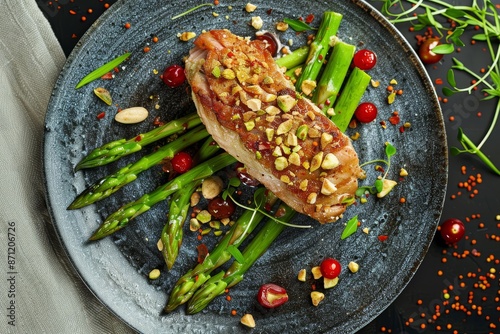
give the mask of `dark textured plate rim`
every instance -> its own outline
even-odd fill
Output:
[[[361,8],[376,20],[393,35],[396,41],[405,49],[407,56],[411,58],[414,65],[422,79],[426,84],[425,88],[429,94],[435,109],[439,122],[438,127],[443,140],[442,144],[443,154],[447,163],[448,152],[446,144],[446,134],[444,130],[444,124],[439,103],[430,78],[425,68],[418,58],[413,49],[401,33],[381,14],[371,5],[361,0],[349,0],[353,3]],[[64,79],[65,72],[68,70],[82,48],[88,43],[92,42],[91,37],[101,22],[107,20],[114,15],[115,10],[127,3],[127,0],[120,0],[111,6],[88,30],[80,40],[68,57],[66,62],[56,83],[56,88]],[[69,258],[70,262],[82,281],[99,301],[121,320],[136,331],[139,330],[120,314],[120,310],[108,305],[101,297],[88,283],[83,273],[75,261],[71,256],[66,244],[62,237],[59,224],[54,223],[56,233],[62,246]],[[412,270],[405,276],[405,280],[401,282],[399,291],[393,292],[387,300],[387,306],[397,297],[410,281],[423,260],[433,239],[439,217],[436,217],[436,223],[427,236],[426,245],[415,258]],[[346,328],[351,331],[360,329],[371,321],[383,311],[383,308],[375,311],[370,312],[370,316],[366,317],[366,313],[362,321],[353,321],[354,327]],[[44,181],[46,192],[47,204],[52,221],[55,221],[55,205],[51,203],[48,188],[49,181],[46,173],[44,173]],[[448,166],[446,162],[446,165],[441,167],[444,173],[442,173],[439,182],[446,186],[448,175]],[[46,170],[48,155],[47,147],[44,143],[44,170]],[[446,188],[443,188],[441,208],[444,203]],[[48,113],[50,112],[53,101],[49,103]]]

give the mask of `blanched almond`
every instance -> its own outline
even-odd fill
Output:
[[[115,115],[115,120],[120,123],[125,124],[133,124],[138,123],[144,121],[148,116],[148,110],[142,107],[132,107],[130,108],[124,109],[119,112]]]

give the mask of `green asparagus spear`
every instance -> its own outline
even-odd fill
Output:
[[[221,282],[216,279],[220,277],[220,273],[210,279],[197,290],[189,301],[187,309],[187,314],[194,314],[200,311],[204,308],[217,296],[223,293],[226,287],[232,287],[242,280],[245,273],[267,250],[272,243],[284,229],[285,225],[270,218],[263,227],[246,247],[242,253],[245,262],[234,261],[230,267],[225,273]],[[287,222],[291,220],[296,212],[291,208],[285,204],[281,204],[275,215],[280,221]]]
[[[190,270],[179,279],[173,289],[165,309],[166,312],[170,312],[182,304],[188,301],[199,286],[210,278],[210,273],[215,269],[222,265],[232,258],[228,247],[239,247],[246,238],[255,228],[263,218],[264,216],[261,212],[257,211],[246,210],[239,218],[226,235],[220,240],[216,246],[207,256],[202,263],[199,264],[194,268]],[[272,207],[278,198],[272,193],[266,190],[266,195],[264,208],[268,208]]]
[[[290,69],[303,64],[306,60],[309,52],[309,46],[305,45],[307,46],[303,46],[296,49],[290,53],[279,58],[275,61],[278,66],[283,67]]]
[[[138,151],[143,147],[162,138],[166,137],[173,134],[181,132],[199,125],[201,121],[197,114],[194,113],[167,123],[166,124],[148,132],[127,140],[123,139],[113,141],[93,150],[90,154],[85,157],[76,165],[75,170],[102,166],[117,160],[122,157]]]
[[[178,255],[182,243],[183,235],[183,226],[189,210],[191,196],[198,186],[201,184],[202,180],[196,180],[184,187],[182,191],[178,191],[171,196],[169,207],[168,220],[163,229],[161,235],[161,239],[163,246],[162,253],[168,268],[171,269]]]
[[[315,81],[319,73],[325,59],[330,46],[329,46],[331,38],[336,34],[340,25],[343,15],[329,11],[328,12],[324,12],[322,20],[316,36],[310,46],[310,50],[301,73],[295,85],[297,91],[301,92],[303,83],[306,81]]]
[[[372,77],[359,68],[355,67],[351,73],[334,106],[334,114],[331,119],[339,128],[343,132],[345,132],[360,101]]]
[[[163,146],[155,152],[145,156],[137,161],[126,166],[111,175],[102,178],[86,189],[69,205],[68,209],[78,209],[108,197],[122,187],[136,179],[138,174],[160,163],[166,159],[170,159],[178,152],[208,136],[205,126],[199,126],[181,137]]]
[[[106,219],[97,230],[90,238],[90,240],[97,240],[107,236],[125,227],[132,219],[149,210],[152,206],[165,199],[177,191],[182,189],[191,182],[197,180],[201,180],[212,175],[215,172],[235,162],[237,160],[225,152],[213,158],[200,164],[189,171],[176,177],[167,183],[159,187],[152,192],[144,195],[136,201],[126,204],[106,218]]]
[[[329,105],[333,105],[335,101],[349,69],[355,52],[355,46],[343,42],[338,39],[334,44],[333,49],[316,88],[312,101],[319,105],[324,104],[328,99]]]
[[[162,230],[161,239],[163,246],[162,253],[168,268],[171,269],[178,255],[178,252],[182,242],[183,236],[183,232],[182,228],[187,216],[189,208],[190,197],[197,187],[201,184],[201,180],[196,180],[184,188],[183,191],[179,191],[173,194],[169,204],[170,205],[167,222]],[[211,136],[210,136],[199,149],[193,159],[197,163],[204,161],[217,153],[221,149],[218,145]]]

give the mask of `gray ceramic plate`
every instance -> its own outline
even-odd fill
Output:
[[[236,317],[230,315],[231,309],[252,313],[258,322],[255,332],[271,333],[298,332],[320,332],[351,333],[365,325],[391,303],[407,284],[419,266],[431,241],[441,213],[447,180],[447,147],[441,112],[430,81],[414,53],[398,32],[371,7],[362,1],[281,1],[271,5],[266,1],[254,1],[258,8],[252,15],[243,10],[246,1],[222,1],[218,7],[205,7],[174,21],[171,17],[192,7],[188,2],[155,0],[119,1],[95,23],[71,54],[56,84],[47,114],[45,138],[45,169],[48,201],[56,228],[71,260],[90,290],[110,309],[132,327],[143,333],[223,333],[246,332]],[[387,140],[398,149],[389,177],[399,179],[399,168],[404,167],[410,174],[383,200],[370,199],[367,204],[353,206],[348,209],[345,220],[326,226],[315,225],[311,230],[286,229],[270,249],[247,274],[244,280],[230,291],[234,299],[230,302],[218,297],[203,313],[188,317],[182,308],[168,315],[161,314],[170,289],[179,276],[195,263],[197,241],[194,234],[187,233],[178,262],[171,272],[166,271],[156,245],[168,207],[165,203],[158,205],[112,237],[93,243],[85,242],[105,216],[123,204],[156,187],[166,178],[159,168],[154,168],[110,198],[81,210],[67,211],[66,207],[85,186],[140,156],[134,155],[106,167],[74,173],[72,168],[90,150],[113,139],[132,137],[151,128],[155,116],[167,120],[194,110],[184,87],[169,89],[161,81],[159,75],[167,65],[181,62],[192,43],[179,41],[176,35],[184,30],[200,33],[203,29],[227,28],[240,35],[251,36],[255,31],[247,24],[252,16],[262,16],[265,30],[273,30],[276,22],[282,19],[314,14],[316,27],[324,10],[334,10],[345,15],[338,35],[348,42],[374,50],[378,56],[378,66],[369,73],[382,84],[378,89],[370,88],[364,97],[380,106],[379,119],[387,121],[393,111],[399,110],[401,124],[383,129],[377,121],[357,128],[361,138],[354,143],[362,162],[384,157],[383,148]],[[326,298],[319,307],[312,306],[309,295],[311,281],[302,284],[295,279],[299,270],[317,265],[326,255],[338,258],[344,265],[338,286],[326,292]],[[116,103],[122,108],[143,105],[150,111],[150,118],[142,124],[123,127],[112,120],[117,106],[107,107],[94,96],[92,88],[103,85],[110,90]],[[96,82],[75,91],[74,86],[86,73],[126,51],[133,52],[123,69],[113,80]],[[255,301],[256,290],[264,282],[274,282],[287,287],[291,301],[277,309],[264,312]],[[345,240],[339,240],[345,221],[356,214],[370,233],[359,232]],[[392,78],[405,93],[391,106],[387,105],[385,87]],[[284,42],[293,39],[298,46],[305,36],[290,31],[280,36]],[[161,279],[151,282],[146,275],[154,268],[162,269]],[[360,265],[359,272],[351,275],[346,266],[352,260]],[[412,124],[403,134],[398,130],[404,121]],[[102,111],[106,112],[105,119],[97,120],[96,115]],[[388,235],[386,242],[379,241],[378,235]],[[150,43],[153,35],[159,38],[158,44]],[[152,50],[144,54],[143,49],[148,43]],[[131,22],[131,29],[123,29],[126,22]],[[407,200],[405,204],[398,203],[401,196]],[[308,220],[300,215],[295,222]]]

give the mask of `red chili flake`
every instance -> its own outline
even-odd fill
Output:
[[[109,80],[113,79],[113,74],[110,72],[107,73],[100,77],[102,78],[100,79]]]
[[[308,14],[305,20],[305,22],[309,24],[310,23],[314,20],[314,16],[313,14],[309,14],[309,16]]]
[[[208,249],[206,245],[202,243],[203,244],[201,244],[197,246],[198,256],[198,263],[202,263],[208,254]]]
[[[69,13],[72,15],[76,15],[77,14],[76,11],[72,10],[69,10]]]
[[[379,241],[383,242],[387,240],[388,238],[388,236],[386,235],[379,235],[378,237]]]
[[[231,58],[235,56],[233,52],[229,51],[231,52],[228,52],[227,56]]]
[[[135,137],[135,141],[138,142],[142,140],[142,135],[139,135]]]
[[[400,121],[400,119],[399,115],[395,114],[392,114],[394,115],[389,118],[389,122],[393,125],[397,125]]]
[[[105,112],[102,112],[97,115],[97,119],[99,119],[99,120],[104,118],[105,116]]]
[[[404,126],[400,126],[399,131],[400,133],[404,133],[405,131],[405,130]]]

